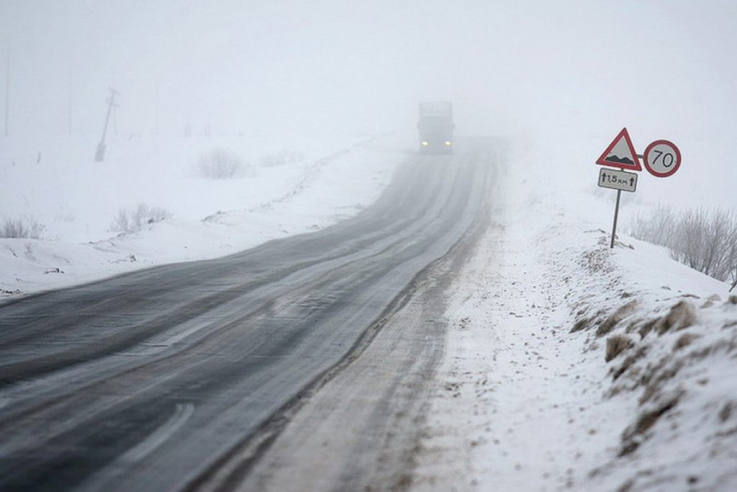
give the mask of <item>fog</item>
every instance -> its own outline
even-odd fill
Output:
[[[602,138],[600,149],[588,150],[591,163],[624,125],[628,127],[640,150],[653,139],[668,138],[680,144],[686,162],[712,176],[723,197],[729,192],[725,182],[737,183],[730,148],[735,129],[737,61],[735,26],[737,5],[729,1],[495,1],[377,0],[370,2],[273,0],[267,1],[124,0],[109,2],[70,0],[3,0],[0,6],[0,74],[10,73],[9,135],[95,134],[101,130],[109,86],[121,92],[115,116],[115,131],[123,134],[182,135],[188,123],[195,135],[210,130],[219,135],[308,132],[318,135],[335,131],[376,134],[415,127],[417,101],[429,99],[454,101],[458,134],[526,134],[531,139]]]

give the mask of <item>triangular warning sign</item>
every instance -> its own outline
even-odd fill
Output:
[[[596,164],[632,170],[641,171],[642,167],[627,130],[628,129],[624,128],[622,130],[612,142],[596,162]]]

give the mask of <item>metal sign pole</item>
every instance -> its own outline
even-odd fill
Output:
[[[618,219],[619,205],[620,207],[621,190],[617,190],[617,196],[616,201],[614,218],[612,234],[611,241],[610,249],[614,248],[616,232]]]

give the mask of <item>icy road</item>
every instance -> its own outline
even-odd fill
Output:
[[[383,452],[387,480],[401,480],[402,459],[385,459],[403,453],[402,429],[411,434],[411,418],[419,410],[422,373],[431,372],[442,352],[442,329],[433,327],[432,309],[441,309],[443,278],[448,278],[486,216],[489,186],[495,173],[493,143],[482,140],[462,141],[454,156],[410,157],[379,201],[358,216],[320,232],[283,239],[222,259],[157,267],[74,288],[49,292],[4,303],[0,312],[0,490],[167,490],[252,488],[272,483],[281,489],[279,461],[321,467],[322,486],[338,488],[382,479],[375,469],[375,457]],[[325,394],[333,402],[304,421],[306,435],[285,443],[284,423],[299,418],[302,402]],[[308,438],[324,436],[345,439],[343,456],[322,456]],[[330,393],[330,382],[353,375]],[[394,442],[385,442],[381,436],[398,434]],[[396,426],[394,432],[381,432],[381,426]]]

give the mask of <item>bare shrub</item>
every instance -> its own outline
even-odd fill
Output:
[[[34,219],[30,218],[17,218],[13,219],[6,219],[0,228],[0,237],[5,238],[12,238],[19,239],[23,238],[40,239],[42,234],[45,229],[45,226]]]
[[[673,348],[674,352],[680,350],[690,345],[694,341],[701,337],[702,335],[690,333],[684,333],[678,338],[674,344]]]
[[[737,216],[732,212],[721,209],[707,210],[702,208],[685,211],[678,215],[660,206],[650,217],[638,217],[630,229],[631,234],[639,239],[667,247],[672,258],[719,280],[737,280]]]
[[[584,329],[589,329],[593,320],[594,319],[586,317],[581,317],[583,318],[578,319],[572,328],[571,327],[570,333],[575,333]]]
[[[613,313],[597,328],[596,335],[598,337],[604,336],[610,332],[626,317],[633,313],[638,304],[638,300],[633,300],[619,308]]]
[[[647,242],[665,246],[671,242],[677,228],[677,218],[671,209],[659,205],[652,214],[647,216],[639,215],[630,228],[630,234],[634,237]]]
[[[727,401],[719,412],[719,420],[723,423],[728,421],[732,415],[733,410],[737,410],[737,402],[731,401]]]
[[[227,149],[218,148],[220,149],[213,149],[200,155],[198,161],[198,172],[200,176],[210,179],[232,179],[246,175],[250,167],[238,154]]]
[[[159,207],[151,207],[140,202],[135,208],[129,209],[120,209],[115,216],[111,225],[111,230],[118,232],[129,232],[138,230],[144,225],[162,221],[171,217],[171,214],[166,209]]]
[[[609,362],[615,358],[624,351],[634,347],[635,343],[630,337],[622,334],[617,334],[606,339],[605,361]]]
[[[261,157],[260,161],[260,165],[264,167],[272,167],[304,161],[304,155],[298,151],[285,150],[273,154],[269,154]]]
[[[708,275],[721,280],[727,280],[732,272],[737,268],[737,220],[733,213],[718,209],[710,213],[703,209],[683,213],[679,221],[678,233],[672,244],[667,245],[672,257]]]
[[[705,244],[707,240],[706,235],[708,228],[708,216],[704,209],[685,211],[679,218],[676,237],[674,241],[667,245],[671,255],[675,259],[690,266],[691,267],[702,271],[701,266],[705,261],[702,255],[705,249]]]
[[[663,397],[661,401],[646,410],[642,410],[638,418],[636,423],[628,427],[624,432],[622,436],[622,447],[620,451],[620,456],[624,456],[629,454],[636,450],[640,445],[640,441],[636,437],[642,435],[656,424],[661,417],[676,407],[684,392],[674,392],[673,394]]]
[[[658,320],[653,327],[659,335],[663,334],[670,331],[678,331],[689,327],[696,323],[697,317],[697,310],[693,304],[685,300],[681,300],[671,308],[667,315]]]

